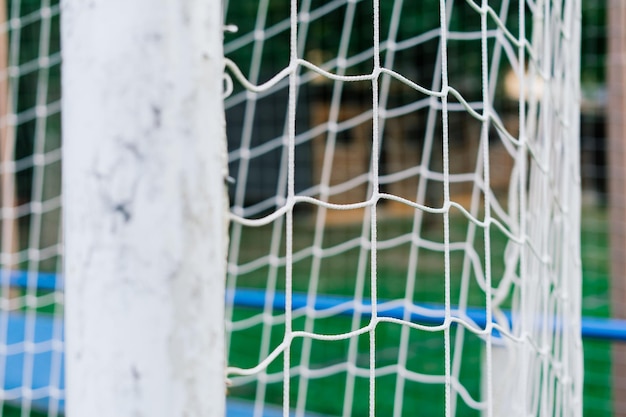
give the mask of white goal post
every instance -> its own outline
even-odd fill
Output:
[[[225,397],[223,333],[226,218],[224,118],[222,107],[222,23],[220,1],[192,0],[114,0],[98,1],[68,0],[62,1],[64,170],[67,390],[66,413],[70,416],[224,416]]]

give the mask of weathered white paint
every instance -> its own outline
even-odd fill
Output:
[[[67,392],[67,414],[71,417],[129,417],[224,416],[225,403],[223,327],[223,312],[226,239],[226,197],[224,192],[225,146],[222,101],[222,33],[220,0],[66,0],[62,1],[63,82],[65,251],[67,292],[66,324]]]

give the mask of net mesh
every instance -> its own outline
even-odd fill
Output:
[[[0,2],[0,130],[1,150],[0,173],[1,177],[0,304],[0,398],[0,415],[17,415],[28,416],[44,410],[49,416],[59,415],[63,407],[62,308],[63,302],[62,283],[59,276],[61,251],[60,236],[61,181],[60,76],[59,8],[57,0],[9,0]]]
[[[225,2],[226,110],[230,170],[231,226],[227,288],[227,333],[230,397],[249,400],[255,416],[269,415],[281,406],[284,415],[412,415],[418,410],[425,415],[581,415],[580,279],[578,126],[580,5],[578,1],[437,1],[405,2],[292,0],[290,6],[275,0],[254,2]]]

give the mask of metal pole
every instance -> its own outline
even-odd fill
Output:
[[[67,416],[126,417],[224,416],[225,402],[223,325],[224,281],[226,257],[227,203],[224,188],[225,156],[225,134],[222,101],[222,17],[220,0],[63,0],[62,5],[63,79],[63,150],[66,299]]]

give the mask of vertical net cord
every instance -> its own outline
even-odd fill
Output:
[[[532,89],[536,83],[537,71],[537,44],[536,40],[541,23],[539,13],[533,10],[532,25],[532,49],[529,54],[528,61],[524,59],[521,63],[520,73],[521,85],[523,89],[520,95],[520,101],[525,114],[524,123],[521,127],[520,137],[522,146],[522,156],[529,156],[523,162],[526,167],[526,171],[521,173],[521,196],[520,201],[521,211],[520,228],[523,235],[523,249],[521,258],[520,275],[521,299],[520,308],[519,333],[525,339],[526,349],[519,349],[521,356],[523,395],[518,406],[521,413],[530,413],[533,407],[533,402],[536,397],[536,387],[530,385],[530,381],[534,378],[533,357],[535,349],[532,344],[533,332],[533,313],[535,309],[536,295],[533,290],[536,283],[533,276],[536,272],[536,258],[531,237],[536,227],[534,208],[536,204],[536,195],[527,191],[535,183],[536,167],[537,162],[531,147],[535,147],[537,132],[537,98]],[[521,13],[525,13],[525,5],[520,4]],[[525,33],[525,25],[519,29]],[[524,22],[526,17],[520,17]]]
[[[444,276],[445,282],[444,287],[445,310],[444,315],[445,319],[444,338],[445,382],[445,417],[451,417],[451,363],[450,340],[450,322],[451,318],[450,295],[450,242],[449,219],[450,198],[449,183],[449,147],[448,116],[447,97],[449,93],[447,59],[447,34],[448,28],[446,14],[445,0],[440,0],[441,53],[441,68],[442,80],[441,93],[442,129],[443,185],[444,208],[443,217],[444,247]]]
[[[483,153],[483,160],[484,201],[484,216],[485,228],[484,233],[485,257],[484,261],[485,265],[485,288],[486,292],[485,297],[486,329],[485,342],[486,346],[487,410],[487,417],[493,417],[493,411],[492,358],[492,337],[491,332],[493,327],[492,318],[492,296],[491,292],[492,288],[491,275],[491,241],[490,237],[491,211],[491,195],[489,157],[489,127],[490,113],[488,69],[487,20],[487,10],[488,4],[487,0],[482,0],[482,6],[480,11],[481,23],[481,70],[482,82],[483,118],[481,130],[481,141]]]
[[[551,244],[550,250],[552,257],[552,262],[555,263],[552,281],[555,288],[554,295],[550,297],[549,311],[551,315],[548,324],[552,330],[556,326],[560,326],[563,331],[553,332],[551,342],[553,359],[550,364],[550,371],[555,382],[550,386],[549,405],[563,409],[564,403],[567,399],[565,387],[569,376],[565,367],[565,372],[553,369],[561,366],[568,353],[564,345],[568,337],[568,332],[565,327],[567,322],[562,319],[567,311],[568,290],[562,279],[565,272],[563,263],[559,260],[566,254],[566,245],[560,242],[567,234],[558,229],[568,225],[569,210],[568,203],[563,198],[563,194],[567,182],[564,175],[567,171],[567,163],[561,162],[554,165],[554,184],[557,185],[557,190],[552,190],[553,198],[557,209],[556,218],[551,220],[552,226],[556,231],[557,237]],[[554,103],[557,129],[553,129],[554,133],[553,144],[556,153],[568,154],[568,149],[562,149],[563,145],[567,143],[567,136],[569,128],[567,121],[567,114],[563,114],[564,104],[563,99],[567,94],[559,94]],[[552,27],[551,39],[558,35],[557,48],[560,43],[562,49],[567,37],[564,25],[564,10],[559,3],[555,3],[553,14],[561,18],[560,22]],[[554,61],[552,73],[554,82],[564,88],[562,68],[566,60],[566,50],[563,55]],[[553,246],[560,245],[560,251]]]
[[[582,407],[582,386],[583,376],[581,367],[582,361],[582,344],[580,331],[581,325],[580,313],[582,310],[580,289],[582,285],[582,268],[580,234],[579,233],[581,222],[580,216],[581,212],[581,198],[580,194],[581,182],[581,173],[580,165],[576,165],[575,186],[574,191],[578,196],[577,204],[572,206],[573,216],[570,220],[575,228],[571,241],[575,242],[572,256],[575,256],[577,261],[572,272],[578,278],[571,284],[570,293],[570,311],[576,314],[576,319],[570,325],[570,329],[574,334],[572,343],[574,347],[573,357],[568,359],[567,364],[573,361],[572,373],[570,383],[574,387],[570,387],[570,392],[573,396],[567,404],[578,416]],[[573,2],[568,14],[570,18],[568,32],[571,38],[568,46],[568,64],[576,70],[569,74],[573,87],[573,98],[578,105],[572,110],[569,121],[571,129],[570,137],[576,138],[580,137],[580,127],[576,124],[580,117],[580,60],[576,59],[580,41],[581,14],[580,7],[580,2]],[[576,156],[580,154],[580,145],[577,140],[573,141],[574,157],[572,161],[576,161]]]
[[[564,159],[569,163],[563,170],[562,179],[561,197],[566,208],[567,226],[564,238],[568,244],[562,244],[562,260],[572,257],[577,261],[573,264],[567,264],[562,267],[567,269],[562,271],[560,279],[565,287],[564,302],[565,307],[562,320],[564,328],[563,353],[562,363],[567,372],[563,379],[562,384],[564,408],[574,415],[578,415],[582,404],[578,402],[582,395],[579,386],[583,376],[579,374],[580,328],[580,318],[579,314],[581,310],[579,289],[581,284],[580,238],[578,234],[580,229],[580,167],[576,163],[576,156],[580,154],[578,139],[580,135],[578,124],[579,116],[578,106],[580,102],[579,91],[579,60],[575,60],[577,45],[580,44],[577,31],[579,14],[578,9],[574,2],[570,2],[565,9],[564,36],[563,41],[567,43],[565,50],[563,66],[561,70],[565,75],[563,79],[564,97],[561,105],[566,107],[565,122],[565,140],[564,153],[569,156]],[[577,199],[572,203],[567,201],[570,193],[576,194]],[[565,68],[574,68],[569,73]],[[577,106],[568,106],[572,101]],[[566,173],[571,170],[571,177]],[[567,280],[571,276],[576,279]]]
[[[365,209],[361,231],[361,243],[359,252],[355,286],[355,305],[362,304],[365,290],[365,283],[367,271],[368,241],[369,241],[370,289],[370,300],[372,311],[368,327],[373,330],[376,325],[375,315],[376,305],[376,288],[376,232],[372,226],[376,222],[372,218],[375,214],[378,191],[378,137],[377,133],[378,129],[378,89],[376,68],[380,68],[379,56],[380,52],[378,28],[379,14],[377,0],[373,0],[372,6],[373,10],[373,72],[376,76],[372,80],[372,104],[373,108],[372,123],[371,166],[368,193],[372,194],[371,203]],[[348,376],[343,411],[343,417],[352,415],[352,404],[354,397],[355,380],[357,371],[358,337],[351,337],[349,343],[348,366]],[[370,350],[368,368],[369,384],[368,396],[369,400],[368,409],[370,414],[374,411],[375,391],[375,351],[371,350],[375,343],[375,335],[370,332],[369,346]],[[355,331],[361,327],[361,312],[354,311],[350,330]],[[349,1],[350,10],[352,14],[351,20],[355,12],[357,1]]]
[[[309,379],[308,374],[312,342],[312,338],[304,337],[302,343],[302,348],[298,365],[300,378],[296,400],[296,417],[303,417],[306,406]],[[300,28],[301,30],[297,40],[297,46],[298,56],[304,55],[309,26],[309,15],[311,4],[311,0],[303,0],[299,12],[300,16],[303,16],[300,20],[301,24]],[[317,292],[317,286],[319,278],[320,258],[314,255],[312,262],[310,279],[307,291],[307,311],[314,303]],[[313,246],[315,248],[321,248],[323,236],[323,232],[317,233],[320,228],[323,230],[322,222],[319,229],[317,223]],[[312,333],[314,329],[314,321],[306,313],[304,331],[308,333]],[[301,66],[297,65],[295,69],[297,77],[300,77]],[[297,85],[296,96],[300,93]],[[287,124],[291,123],[288,116]],[[316,219],[316,224],[319,220],[320,219]]]
[[[369,205],[364,213],[361,230],[360,239],[360,245],[356,275],[354,299],[355,305],[362,305],[365,291],[365,285],[368,263],[368,234],[371,238],[370,227],[370,220],[371,212]],[[349,340],[348,371],[349,380],[347,380],[346,391],[346,403],[351,403],[343,407],[343,416],[347,417],[351,415],[352,403],[354,396],[355,380],[358,369],[357,363],[359,346],[358,343],[358,338],[354,337]],[[361,312],[355,311],[352,318],[351,329],[353,332],[361,328]],[[370,187],[373,185],[370,180]],[[371,189],[367,192],[374,192]],[[370,321],[369,326],[372,322]]]
[[[365,210],[360,237],[361,242],[360,247],[357,266],[354,299],[355,305],[362,305],[364,297],[367,268],[367,250],[366,233],[369,233],[369,210]],[[355,381],[358,369],[357,364],[359,346],[357,337],[352,337],[349,342],[348,366],[348,378],[346,386],[346,397],[344,406],[342,412],[344,417],[352,416],[352,402],[354,398]],[[361,313],[355,311],[352,318],[351,325],[351,332],[361,328]]]
[[[551,274],[548,263],[550,257],[548,236],[542,233],[541,246],[542,279],[540,284],[543,290],[541,295],[542,299],[541,311],[539,313],[542,319],[539,343],[541,351],[551,348],[551,341],[548,327],[549,303],[548,297]],[[541,98],[541,112],[543,117],[542,130],[542,165],[547,168],[551,158],[552,142],[552,134],[551,129],[553,121],[551,97],[545,93]],[[552,81],[552,69],[550,55],[550,39],[552,11],[552,3],[544,0],[543,33],[542,51],[541,55],[543,76],[549,78],[543,80],[549,85]],[[541,387],[541,398],[545,400],[540,402],[540,408],[539,412],[541,416],[548,416],[549,410],[548,406],[549,390],[551,384],[543,383]],[[548,355],[541,355],[541,380],[550,382],[550,364]],[[553,210],[551,199],[550,187],[545,178],[542,178],[542,190],[544,203],[550,201],[550,209]],[[548,229],[551,216],[542,216],[544,231]],[[548,179],[552,173],[548,171]]]
[[[25,361],[23,369],[23,384],[28,394],[22,396],[22,410],[26,413],[30,411],[33,397],[31,389],[33,383],[35,336],[35,325],[37,317],[37,288],[38,272],[40,264],[40,247],[42,227],[43,205],[43,185],[45,173],[45,159],[44,155],[46,123],[45,105],[47,97],[48,75],[48,67],[40,64],[37,87],[35,139],[33,156],[34,174],[33,188],[31,198],[31,219],[29,231],[29,244],[27,286],[25,301],[26,309],[25,346]],[[50,31],[50,24],[49,13],[40,17],[41,25],[39,57],[48,57]],[[44,1],[41,6],[49,10],[49,1]]]
[[[532,215],[532,221],[528,222],[530,241],[534,252],[527,275],[523,279],[527,281],[526,290],[530,292],[528,313],[529,327],[532,341],[535,345],[533,355],[529,357],[529,369],[531,373],[529,379],[532,389],[529,400],[529,410],[536,415],[544,416],[541,399],[545,392],[544,385],[533,382],[543,380],[545,375],[544,368],[545,361],[541,355],[545,339],[540,327],[535,321],[537,316],[542,317],[544,301],[541,277],[545,276],[546,270],[544,251],[545,245],[544,239],[541,234],[541,230],[546,228],[545,220],[538,212],[537,207],[543,207],[547,199],[546,192],[541,172],[545,167],[545,143],[546,115],[545,98],[533,93],[532,141],[533,153],[533,166],[531,170],[529,189],[533,191],[529,196],[529,210]],[[535,18],[533,29],[533,44],[536,45],[534,68],[535,72],[529,77],[534,86],[538,75],[544,82],[546,77],[545,66],[545,36],[548,5],[544,1],[536,4]],[[538,151],[542,151],[540,155],[536,155]]]
[[[537,94],[531,89],[536,85],[537,73],[544,79],[546,74],[539,66],[544,65],[543,59],[545,20],[545,4],[538,4],[533,12],[534,16],[533,27],[533,58],[528,77],[530,82],[529,89],[529,108],[528,113],[532,115],[528,121],[529,147],[532,151],[531,165],[529,169],[528,184],[529,191],[527,208],[530,218],[527,222],[528,254],[526,274],[522,277],[522,291],[527,293],[525,308],[525,315],[527,336],[530,344],[539,344],[538,350],[543,348],[543,337],[534,320],[541,313],[543,299],[538,289],[541,285],[540,276],[545,275],[544,252],[544,242],[540,239],[533,240],[537,235],[541,236],[541,230],[546,227],[536,210],[546,201],[545,191],[540,176],[544,167],[544,160],[537,159],[546,154],[537,155],[538,151],[543,149],[545,138],[539,130],[545,128],[546,109],[543,105],[539,106]],[[543,391],[543,386],[531,382],[541,379],[543,374],[542,367],[543,360],[539,358],[540,352],[533,346],[530,352],[525,352],[528,362],[528,376],[527,381],[530,390],[523,406],[524,412],[536,414],[540,413],[540,395]],[[539,13],[542,6],[544,13]]]
[[[519,215],[520,226],[519,231],[522,248],[520,255],[520,277],[527,277],[529,269],[529,255],[528,226],[528,198],[527,189],[529,174],[528,158],[529,154],[528,146],[527,121],[526,105],[529,98],[526,93],[526,74],[533,72],[526,68],[526,27],[526,7],[524,2],[520,2],[518,10],[519,16],[518,76],[520,85],[520,91],[518,103],[519,111],[519,146],[517,155],[519,167]],[[530,392],[528,383],[530,368],[529,355],[523,353],[515,359],[521,362],[519,366],[521,377],[520,391],[517,399],[517,406],[519,411],[526,413],[529,405]],[[528,330],[531,323],[526,306],[529,305],[527,286],[527,278],[521,282],[520,294],[519,335],[525,345],[529,345]]]
[[[48,162],[45,156],[45,150],[44,139],[47,134],[47,119],[50,113],[47,109],[47,98],[49,85],[50,53],[50,46],[52,35],[52,12],[50,0],[46,0],[42,3],[41,14],[42,24],[39,57],[40,55],[40,84],[38,88],[37,111],[38,122],[37,131],[41,137],[39,147],[36,151],[36,155],[40,153],[45,167]],[[50,347],[51,353],[51,359],[48,395],[49,399],[48,404],[49,415],[57,415],[61,412],[59,382],[61,381],[63,368],[63,320],[55,319],[61,315],[63,310],[58,307],[59,303],[58,295],[61,290],[57,284],[54,295],[54,316],[52,332],[52,339]],[[59,217],[59,227],[56,232],[57,240],[57,247],[51,255],[57,257],[55,272],[59,272],[60,244],[63,240],[61,232],[63,223]],[[45,181],[45,168],[41,167],[40,172],[42,185]],[[53,208],[42,206],[42,217],[45,210],[50,210]],[[46,198],[44,189],[41,198]],[[56,14],[61,13],[57,9]]]
[[[564,372],[558,377],[557,396],[561,409],[569,409],[572,402],[571,378],[570,367],[564,364],[569,363],[571,357],[570,347],[574,342],[571,337],[570,321],[575,321],[576,313],[571,311],[572,294],[570,286],[565,278],[568,274],[575,278],[575,272],[569,270],[562,260],[571,256],[577,258],[576,253],[570,253],[570,246],[564,242],[575,242],[575,237],[570,235],[570,227],[576,204],[569,203],[567,198],[570,192],[575,195],[575,189],[570,190],[568,186],[572,178],[576,181],[577,174],[575,170],[571,172],[571,176],[566,174],[573,168],[568,162],[561,169],[559,181],[560,191],[558,197],[559,203],[563,208],[564,220],[563,218],[564,229],[559,254],[561,262],[558,280],[561,294],[559,295],[560,301],[555,325],[561,325],[563,330],[558,349],[560,350],[559,364],[563,366]],[[558,101],[563,113],[563,153],[566,161],[572,161],[569,137],[578,137],[570,119],[567,102],[577,102],[574,92],[574,97],[570,96],[573,89],[566,89]],[[566,6],[561,12],[563,16],[562,30],[563,43],[570,44],[572,34],[570,28],[570,9]],[[569,61],[569,48],[564,48],[564,54],[559,66],[559,81],[562,89],[569,85],[569,80],[564,70],[564,66],[573,65]],[[571,313],[572,319],[568,319]]]
[[[411,233],[414,237],[411,241],[405,293],[405,311],[406,319],[410,318],[410,311],[409,307],[413,304],[413,296],[416,285],[416,277],[418,265],[419,253],[421,246],[418,240],[421,235],[424,215],[422,210],[415,210],[412,221],[412,228]],[[428,169],[432,156],[436,118],[436,98],[431,95],[424,137],[424,147],[420,164],[424,169]],[[442,73],[441,69],[442,61],[442,47],[437,48],[435,65],[433,71],[433,81],[431,86],[432,92],[441,89],[441,81]],[[426,195],[428,179],[426,175],[420,175],[416,192],[416,201],[423,201]],[[410,328],[404,325],[401,330],[401,335],[400,342],[401,346],[408,346],[410,338]],[[399,360],[401,371],[406,371],[406,365],[407,357],[400,355]],[[447,18],[449,21],[453,5],[455,0],[450,0],[446,6],[448,9]],[[394,415],[394,417],[399,417],[399,415]]]
[[[574,248],[577,258],[575,269],[578,279],[574,284],[573,292],[575,296],[576,303],[574,309],[577,315],[577,320],[573,323],[575,327],[576,335],[575,347],[577,355],[571,360],[575,361],[574,368],[574,403],[571,405],[579,417],[582,413],[584,370],[582,339],[581,333],[577,330],[582,327],[580,326],[582,306],[581,307],[582,299],[581,295],[582,289],[582,263],[580,230],[581,226],[581,197],[580,193],[581,177],[581,167],[577,164],[577,185],[576,189],[579,199],[578,204],[574,208],[576,211],[575,220],[576,231],[574,232],[576,241],[576,247]],[[575,95],[578,104],[574,110],[571,122],[576,133],[573,137],[578,138],[580,135],[580,126],[576,123],[580,118],[580,92],[581,88],[580,84],[581,64],[578,54],[581,43],[582,11],[582,1],[576,1],[571,12],[573,16],[574,21],[571,26],[572,33],[572,43],[570,46],[571,58],[573,62],[569,63],[575,67],[574,73],[569,75],[573,78],[576,94]],[[574,141],[576,152],[575,156],[580,155],[580,141]]]
[[[519,167],[517,180],[519,196],[519,237],[521,247],[519,264],[520,277],[526,276],[527,249],[527,233],[526,229],[527,215],[527,197],[526,193],[527,183],[527,165],[528,153],[526,131],[526,71],[525,41],[526,37],[525,26],[525,2],[519,1],[518,6],[518,23],[519,27],[518,40],[518,66],[517,70],[519,83],[518,111],[519,125],[519,132],[518,137],[519,143],[516,156],[516,163]],[[528,358],[526,354],[518,355],[519,349],[513,357],[519,362],[520,381],[517,399],[514,403],[513,410],[517,407],[520,412],[525,409],[524,405],[528,394],[528,387],[527,383],[528,373]],[[526,321],[526,312],[522,310],[528,304],[526,300],[528,295],[522,281],[520,299],[521,297],[519,320],[521,329],[518,335],[524,344],[528,343],[525,333],[528,325]],[[512,333],[516,333],[515,327]]]
[[[408,340],[402,339],[406,326],[403,326],[401,333],[401,339],[398,351],[398,358],[396,364],[396,376],[395,380],[396,388],[394,394],[393,416],[397,417],[401,414],[403,406],[403,397],[405,382],[406,361],[408,356]],[[403,0],[398,0],[394,2],[387,41],[387,53],[385,59],[385,68],[393,68],[396,51],[396,44],[400,23],[400,18],[403,6]],[[385,110],[385,116],[382,121],[383,125],[381,128],[381,138],[383,137],[387,119],[386,115],[391,81],[391,79],[387,74],[383,79],[380,107]],[[410,319],[409,309],[405,308],[403,319],[408,320]],[[405,292],[405,300],[408,295],[412,300],[412,296]],[[408,275],[406,281],[412,281]]]
[[[284,340],[286,344],[283,354],[283,417],[289,417],[290,401],[290,358],[292,335],[292,320],[293,240],[293,215],[295,191],[295,124],[297,93],[298,46],[297,42],[298,36],[298,5],[297,0],[291,0],[290,17],[290,56],[288,128],[288,168],[287,191],[286,234],[285,275],[285,329]]]
[[[567,173],[571,165],[567,162],[559,167],[558,190],[556,198],[561,209],[559,221],[564,229],[560,234],[560,247],[556,250],[559,262],[557,281],[557,295],[555,299],[556,306],[552,326],[560,326],[564,331],[555,333],[555,347],[557,364],[561,366],[569,360],[570,335],[568,325],[570,293],[567,283],[564,279],[565,274],[573,274],[567,270],[562,260],[569,256],[568,247],[564,242],[570,241],[568,231],[570,223],[571,207],[565,196],[569,194],[567,185],[570,177]],[[558,102],[560,125],[560,136],[559,141],[565,161],[571,160],[569,142],[568,138],[572,127],[569,123],[569,114],[566,101],[576,100],[566,92],[559,95]],[[562,409],[569,404],[569,384],[570,376],[568,367],[563,367],[564,371],[558,372],[556,376],[555,399],[556,406]],[[568,50],[562,46],[563,50],[563,56],[555,65],[559,84],[562,90],[568,84],[564,76],[563,66],[568,64]],[[568,22],[566,15],[569,9],[558,6],[561,9],[557,12],[563,17],[558,29],[561,34],[560,44],[569,43]],[[570,172],[571,176],[575,178],[575,172]]]
[[[380,66],[380,17],[379,0],[373,0],[373,36],[374,60],[372,84],[372,104],[373,108],[372,123],[372,172],[371,176],[372,190],[372,200],[370,221],[371,239],[370,245],[371,279],[370,289],[371,293],[371,327],[369,337],[370,341],[369,366],[370,389],[369,394],[369,411],[370,417],[375,417],[376,368],[376,329],[378,322],[377,287],[377,208],[380,190],[379,185],[379,115],[379,88]]]

